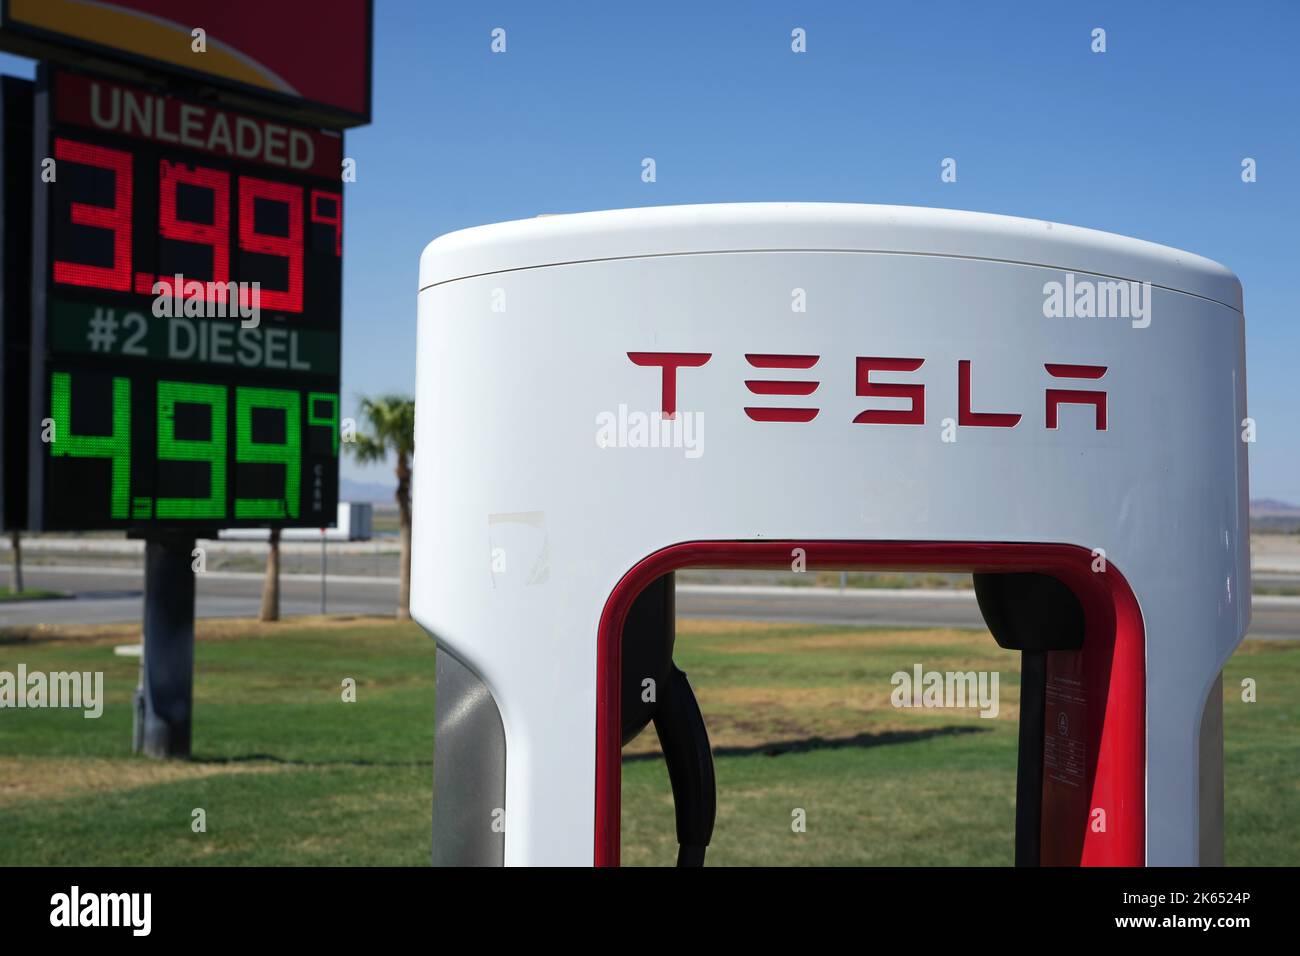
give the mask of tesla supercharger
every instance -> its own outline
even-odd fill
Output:
[[[1243,317],[1240,284],[1227,269],[1200,257],[1133,239],[1040,221],[943,210],[828,204],[749,204],[652,208],[539,218],[458,231],[430,243],[420,264],[412,613],[437,642],[437,723],[434,762],[434,862],[446,864],[618,864],[621,744],[653,720],[670,765],[683,863],[699,863],[713,823],[712,767],[699,707],[672,657],[672,572],[685,567],[942,569],[973,572],[980,606],[996,640],[1023,653],[1015,860],[1020,864],[1154,865],[1219,863],[1222,852],[1222,666],[1243,637],[1250,617]]]

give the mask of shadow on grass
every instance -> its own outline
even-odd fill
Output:
[[[10,627],[0,630],[0,646],[25,644],[34,645],[39,645],[56,643],[61,637],[58,633],[47,630],[41,630],[39,625],[21,625],[14,627]]]
[[[0,603],[15,603],[37,601],[63,600],[72,599],[75,595],[59,591],[43,589],[26,589],[20,593],[15,593],[7,589],[0,589]]]
[[[831,738],[813,737],[800,740],[780,741],[747,746],[715,747],[712,751],[714,757],[736,757],[760,755],[777,756],[785,754],[854,748],[866,748],[889,745],[912,743],[934,738],[951,737],[988,732],[991,728],[957,725],[913,731],[894,731],[875,734],[863,733],[847,737]],[[650,753],[629,754],[622,759],[626,763],[664,759],[658,750]]]
[[[403,761],[377,761],[364,759],[318,760],[286,758],[271,754],[254,753],[227,757],[195,755],[189,758],[190,763],[210,765],[230,765],[247,763],[264,762],[280,765],[317,768],[352,767],[397,768],[432,767],[432,756],[427,760]]]

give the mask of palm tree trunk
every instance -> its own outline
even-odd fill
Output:
[[[405,455],[399,454],[397,459],[396,472],[398,485],[395,496],[399,507],[400,519],[400,579],[398,603],[396,617],[400,620],[410,620],[411,556],[412,521],[410,488],[411,470]]]
[[[20,594],[24,589],[22,562],[21,539],[20,531],[12,529],[11,534],[12,559],[11,564],[11,588],[14,594]]]
[[[280,620],[280,529],[275,527],[270,530],[270,538],[259,619],[264,622]]]
[[[412,531],[409,510],[404,512],[401,519],[400,538],[401,555],[400,557],[401,575],[397,613],[398,620],[410,620],[411,539]]]

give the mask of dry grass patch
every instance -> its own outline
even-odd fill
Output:
[[[116,759],[85,757],[63,757],[55,758],[18,756],[0,759],[0,807],[36,800],[60,798],[94,792],[121,791],[181,781],[188,781],[222,775],[278,772],[292,768],[286,765],[267,762],[209,763],[142,758]]]
[[[705,618],[678,618],[677,637],[732,635],[740,634],[750,636],[757,634],[764,634],[795,631],[801,626],[796,622],[770,622]]]
[[[908,648],[961,646],[970,642],[973,632],[950,629],[928,630],[893,630],[853,631],[804,635],[790,634],[755,642],[714,645],[715,650],[740,653],[788,653],[797,651],[870,649],[879,650],[888,647]],[[990,660],[996,660],[997,646],[989,635]],[[693,627],[682,629],[681,636],[689,637],[696,632]],[[781,629],[789,631],[790,627],[786,625]]]
[[[863,664],[881,670],[874,678],[832,676],[838,663],[828,660],[826,682],[810,686],[736,685],[734,672],[722,687],[709,679],[717,660],[689,669],[714,749],[778,746],[815,738],[831,739],[850,738],[864,733],[881,734],[933,731],[939,724],[991,728],[992,721],[1017,721],[1019,717],[1018,661],[1013,653],[1000,650],[988,634],[950,628],[813,631],[801,633],[797,623],[687,619],[679,622],[679,645],[700,637],[710,655],[788,655],[793,658],[820,652],[837,654],[836,660],[842,666],[844,655],[860,654]],[[920,663],[925,671],[990,671],[999,673],[998,716],[992,719],[978,718],[979,709],[899,709],[892,706],[892,673],[902,668],[911,673],[912,662]],[[659,752],[658,741],[650,728],[624,749],[631,755]]]
[[[309,615],[268,623],[243,618],[203,618],[196,621],[196,639],[206,641],[235,640],[276,636],[288,632],[391,628],[395,630],[417,626],[388,616],[346,615]],[[0,643],[13,644],[55,642],[72,642],[88,645],[113,645],[139,642],[143,639],[140,624],[120,624],[100,625],[43,625],[8,629],[0,633]]]
[[[853,684],[795,688],[743,687],[696,688],[713,749],[787,744],[812,738],[848,738],[862,733],[883,734],[933,730],[934,721],[950,724],[958,722],[979,726],[996,721],[1019,721],[1018,692],[1015,687],[1003,687],[1000,680],[997,718],[978,718],[978,708],[914,710],[893,708],[890,698],[891,688],[870,692]],[[652,726],[624,748],[625,754],[659,753],[659,746]]]

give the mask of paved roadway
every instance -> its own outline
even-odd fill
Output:
[[[691,584],[678,586],[677,609],[682,616],[886,627],[983,627],[972,592],[923,590],[823,589]],[[74,599],[0,603],[0,627],[52,624],[140,622],[142,610],[142,572],[132,569],[32,566],[26,569],[27,586],[69,592]],[[211,571],[198,576],[197,614],[201,617],[255,617],[260,609],[261,573]],[[328,576],[326,610],[331,613],[392,614],[398,587],[391,577]],[[1300,597],[1255,596],[1251,638],[1300,640]],[[284,574],[281,583],[282,613],[286,616],[320,613],[320,585],[319,576]],[[0,575],[7,577],[7,567],[0,567]]]
[[[74,598],[0,603],[0,627],[27,626],[38,624],[79,624],[141,622],[143,598],[143,573],[138,569],[29,566],[24,569],[25,586],[74,594]],[[213,572],[198,574],[196,612],[199,617],[256,617],[260,609],[262,573],[252,572]],[[397,595],[397,583],[394,579],[357,576],[334,576],[327,578],[327,611],[331,613],[393,614]],[[321,613],[319,576],[281,574],[281,613],[287,616]],[[0,579],[8,583],[8,567],[0,568]]]
[[[901,627],[985,627],[972,592],[861,589],[842,592],[828,589],[716,586],[678,586],[677,609],[682,616],[773,621],[795,621],[854,626]],[[1275,597],[1255,596],[1250,637],[1277,640],[1300,640],[1300,597]]]

